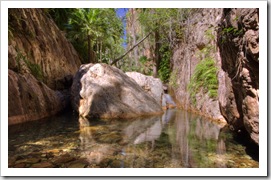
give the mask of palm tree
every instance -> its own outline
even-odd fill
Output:
[[[87,39],[88,49],[88,62],[93,63],[94,63],[94,58],[91,52],[92,52],[92,48],[91,39],[94,39],[95,37],[99,37],[101,33],[97,27],[98,27],[102,20],[100,16],[101,9],[79,9],[73,13],[69,23],[72,27],[73,28],[79,29],[81,32],[76,32],[80,34],[75,37],[79,37],[80,36],[84,38],[82,39]]]

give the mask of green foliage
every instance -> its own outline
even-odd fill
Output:
[[[110,8],[60,8],[56,9],[47,9],[46,11],[54,20],[61,30],[65,31],[66,36],[71,42],[79,54],[81,58],[83,63],[89,63],[89,52],[92,54],[91,57],[95,57],[95,61],[109,63],[110,59],[113,59],[124,51],[123,46],[122,48],[123,39],[121,38],[123,34],[123,28],[122,24],[121,19],[117,17],[116,9]]]
[[[172,71],[174,72],[171,72],[169,80],[169,85],[174,88],[178,88],[177,80],[178,76],[178,72],[175,68],[175,70]]]
[[[243,30],[241,28],[240,30],[231,26],[229,27],[227,27],[223,28],[221,34],[222,32],[222,43],[225,43],[230,38],[236,37],[242,34],[243,34]]]
[[[49,9],[44,8],[43,11],[52,18],[59,28],[60,29],[65,31],[68,26],[69,19],[71,16],[76,10],[75,8],[47,8]]]
[[[214,59],[210,58],[206,58],[202,60],[196,67],[193,75],[188,86],[188,90],[190,93],[191,98],[193,103],[195,104],[196,102],[196,93],[197,93],[201,90],[203,90],[204,93],[208,93],[209,97],[214,99],[217,98],[218,81],[217,76],[217,67],[216,67]]]
[[[142,56],[139,58],[139,62],[143,64],[145,64],[148,60],[146,56]]]
[[[170,63],[171,53],[168,46],[164,44],[160,47],[159,51],[161,54],[161,60],[158,72],[159,72],[159,78],[164,82],[168,82],[168,81],[170,77],[170,71],[171,73],[170,67]]]
[[[28,60],[27,56],[24,55],[20,52],[19,51],[16,57],[16,60],[18,68],[18,71],[22,71],[20,70],[22,69],[20,61],[23,61],[27,66],[31,72],[31,73],[34,77],[40,81],[43,81],[43,72],[40,66],[40,65],[33,63],[32,62]]]
[[[215,35],[213,33],[213,29],[211,28],[207,30],[206,29],[205,34],[209,40],[214,40],[215,39]]]

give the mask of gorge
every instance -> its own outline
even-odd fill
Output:
[[[173,9],[165,11],[161,9],[144,9],[130,8],[126,14],[127,50],[123,49],[121,36],[123,27],[114,9],[26,9],[9,9],[8,82],[9,167],[32,167],[36,168],[53,167],[203,167],[259,167],[259,13],[259,9],[223,8],[203,9]],[[149,36],[137,45],[124,57],[110,64],[147,35]],[[95,19],[97,24],[89,22],[91,18]]]

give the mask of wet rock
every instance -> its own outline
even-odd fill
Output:
[[[111,168],[121,168],[122,162],[119,160],[116,159],[112,161],[109,166]]]
[[[162,105],[163,109],[171,109],[176,107],[176,104],[172,98],[169,94],[163,94],[162,99]]]
[[[20,163],[29,164],[34,164],[40,162],[40,158],[26,158],[28,159],[23,159],[16,161],[16,164],[22,164]]]
[[[18,163],[20,164],[16,164],[15,163],[14,168],[25,168],[26,166],[26,164],[24,163]]]
[[[33,168],[53,168],[54,166],[52,163],[48,162],[42,162],[40,163],[34,164],[30,167]]]
[[[75,158],[68,154],[64,154],[58,157],[55,157],[52,161],[53,164],[61,165],[61,164],[69,162],[75,160]]]
[[[88,162],[86,159],[80,159],[76,160],[70,163],[67,167],[70,168],[83,168],[87,167],[89,163]]]
[[[74,110],[78,111],[81,116],[89,118],[93,117],[104,118],[128,118],[146,115],[161,114],[162,110],[160,106],[155,99],[145,92],[139,85],[120,70],[115,67],[110,66],[106,64],[85,64],[80,67],[79,71],[75,75],[71,91],[72,91],[72,103]]]
[[[120,133],[116,132],[112,132],[104,134],[103,134],[98,137],[97,138],[98,141],[102,143],[113,143],[120,142],[122,139],[122,137]]]

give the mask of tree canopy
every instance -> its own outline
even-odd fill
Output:
[[[78,52],[82,59],[82,63],[97,62],[101,62],[110,63],[110,61],[121,54],[124,50],[122,46],[123,40],[122,38],[123,34],[123,27],[121,19],[117,17],[116,9],[110,8],[89,8],[67,9],[51,9],[47,10],[62,31],[63,30],[66,34],[67,38],[71,41],[75,48]]]

